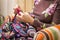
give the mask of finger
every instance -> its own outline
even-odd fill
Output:
[[[24,12],[24,15],[29,15],[29,13],[28,12]]]
[[[22,12],[20,12],[21,16],[23,16],[25,14]]]

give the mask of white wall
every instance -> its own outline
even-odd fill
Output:
[[[8,5],[7,8],[7,13],[9,14],[13,13],[13,8],[17,5],[16,0],[8,0],[7,5]]]
[[[23,11],[30,12],[32,10],[34,3],[33,1],[35,0],[0,0],[0,14],[3,14],[1,15],[6,16],[12,13],[13,13],[13,9],[16,5],[17,4],[20,6]]]
[[[4,15],[5,17],[7,14],[7,0],[0,0],[0,14]]]
[[[6,16],[9,15],[11,13],[13,13],[13,9],[16,5],[16,0],[0,0],[0,14],[4,15],[2,16]]]
[[[30,12],[32,9],[34,5],[34,0],[17,0],[17,3],[21,8],[24,12]]]

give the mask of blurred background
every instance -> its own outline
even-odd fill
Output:
[[[17,6],[18,4],[20,6],[23,11],[24,12],[28,12],[32,11],[34,4],[34,0],[0,0],[0,15],[6,16],[12,13],[13,13],[13,8]]]

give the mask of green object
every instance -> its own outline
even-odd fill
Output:
[[[0,26],[2,23],[1,17],[0,16]]]
[[[1,24],[1,18],[0,20],[0,26]]]
[[[58,40],[58,35],[55,29],[51,28],[49,28],[51,31],[53,35],[54,39],[54,40]]]
[[[45,18],[47,18],[49,14],[47,13],[45,13]]]
[[[4,17],[0,16],[0,26],[2,24],[4,19],[2,18]]]
[[[53,22],[52,23],[53,25],[57,25]]]
[[[44,28],[42,29],[46,28],[46,26],[44,23],[42,27]]]

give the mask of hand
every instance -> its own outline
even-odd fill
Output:
[[[20,17],[18,14],[17,19],[22,21],[25,22],[32,24],[34,21],[34,20],[29,14],[25,12],[23,15],[22,13]]]

